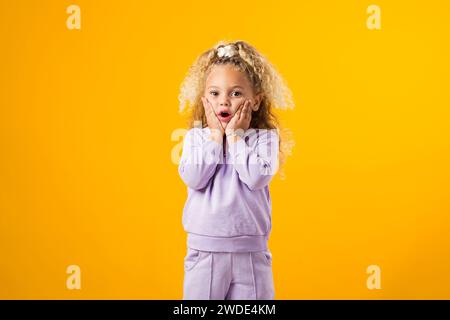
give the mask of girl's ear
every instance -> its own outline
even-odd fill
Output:
[[[255,102],[251,107],[253,111],[257,111],[259,108],[262,98],[262,94],[261,93],[257,95],[256,95],[254,99]]]

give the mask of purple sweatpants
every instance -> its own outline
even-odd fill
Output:
[[[188,247],[184,262],[183,300],[274,300],[274,287],[272,269],[272,255],[269,250],[253,252],[218,252],[202,251]]]

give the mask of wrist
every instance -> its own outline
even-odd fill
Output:
[[[215,141],[220,144],[224,143],[223,142],[223,134],[222,134],[219,132],[212,132],[209,137],[209,139]]]
[[[226,130],[225,134],[227,138],[229,137],[238,136],[243,139],[245,132],[243,129],[228,129],[230,130]]]
[[[237,130],[232,129],[226,132],[226,134],[227,141],[234,143],[235,142],[236,142],[244,137],[244,130],[242,129],[235,129]]]

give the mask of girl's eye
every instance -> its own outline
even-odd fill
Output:
[[[235,94],[237,94],[234,96],[238,96],[242,95],[242,93],[238,91],[234,91],[233,90],[232,95]],[[216,91],[210,91],[210,94],[214,96],[215,96],[219,93]]]

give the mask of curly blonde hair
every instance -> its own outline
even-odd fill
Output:
[[[283,109],[293,109],[294,105],[291,92],[281,76],[274,66],[250,44],[244,41],[222,41],[218,42],[215,46],[201,54],[190,67],[180,87],[179,102],[179,113],[187,115],[187,128],[193,128],[194,124],[201,123],[203,128],[207,126],[206,117],[201,99],[204,90],[207,77],[213,66],[223,64],[231,64],[246,75],[253,87],[255,95],[262,92],[262,98],[258,110],[252,112],[250,128],[269,129],[278,129],[279,135],[279,172],[281,179],[285,177],[282,167],[295,144],[290,130],[281,127],[280,122],[273,111],[274,108]],[[219,49],[226,46],[232,46],[238,54],[231,56],[218,55]]]

